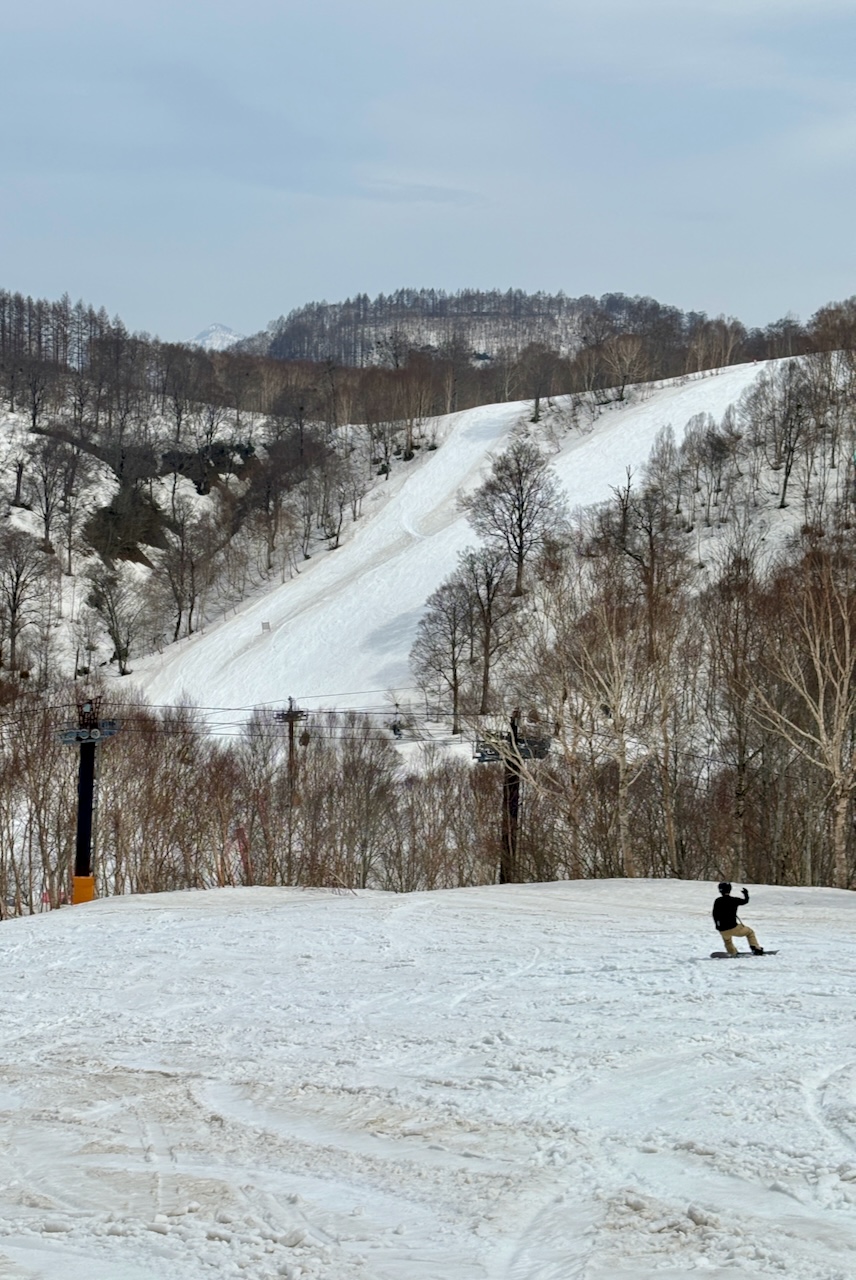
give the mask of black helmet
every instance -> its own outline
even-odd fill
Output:
[[[719,892],[724,895],[730,894],[732,887],[731,883],[725,882],[721,882],[718,886]]]

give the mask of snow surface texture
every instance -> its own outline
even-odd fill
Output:
[[[24,1280],[274,1280],[603,1280],[784,1275],[790,1280],[850,1280],[856,1272],[856,1029],[852,997],[856,949],[856,896],[829,889],[754,888],[745,916],[779,956],[738,963],[711,960],[713,886],[669,881],[598,881],[472,889],[405,896],[257,888],[112,899],[0,925],[0,1142],[0,1276]]]
[[[173,705],[185,695],[198,706],[245,708],[295,697],[302,706],[390,710],[391,702],[416,697],[408,657],[428,596],[451,574],[461,551],[478,543],[475,533],[457,507],[458,494],[472,490],[486,477],[492,458],[509,446],[513,432],[525,427],[533,409],[530,401],[479,407],[437,420],[439,447],[406,466],[390,484],[381,483],[365,501],[366,512],[342,547],[303,566],[299,577],[242,606],[233,616],[167,649],[162,655],[134,662],[134,680],[154,703]],[[558,438],[551,462],[573,510],[610,498],[612,488],[625,482],[628,466],[638,478],[660,429],[670,424],[680,441],[691,417],[704,411],[718,420],[758,375],[763,365],[732,366],[713,375],[644,389],[645,398],[609,407],[589,429],[569,428]]]

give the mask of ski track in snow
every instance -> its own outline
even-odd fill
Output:
[[[855,897],[831,890],[752,888],[749,915],[763,942],[781,947],[779,956],[735,965],[710,961],[712,887],[693,883],[600,881],[474,889],[407,896],[254,889],[119,899],[3,924],[0,1017],[0,1276],[38,1280],[273,1280],[613,1280],[617,1278],[786,1276],[793,1280],[848,1280],[856,1271],[856,1043],[853,1002]]]

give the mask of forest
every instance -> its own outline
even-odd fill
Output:
[[[638,376],[674,377],[689,370],[774,355],[795,354],[811,348],[815,322],[804,329],[789,316],[762,329],[749,329],[733,317],[710,318],[703,312],[685,312],[647,297],[631,297],[618,293],[573,298],[563,294],[462,290],[452,294],[443,291],[408,289],[370,299],[364,294],[340,303],[311,303],[271,322],[265,330],[238,343],[238,349],[285,359],[328,360],[347,366],[399,367],[417,352],[448,359],[461,349],[470,354],[476,367],[498,361],[513,364],[527,348],[543,348],[559,362],[570,361],[571,370],[554,369],[568,391],[615,376],[613,366],[633,362]],[[526,379],[525,361],[514,376]]]
[[[102,310],[0,294],[0,389],[10,425],[2,473],[4,518],[0,534],[0,910],[14,916],[66,902],[74,840],[75,758],[57,732],[74,718],[83,687],[123,732],[100,750],[97,880],[101,894],[253,883],[417,890],[502,881],[607,876],[669,876],[851,886],[854,874],[856,587],[853,457],[856,440],[856,301],[829,305],[803,327],[789,321],[752,334],[734,322],[682,319],[670,336],[641,320],[644,299],[593,305],[571,351],[533,342],[486,357],[457,338],[434,349],[401,347],[393,329],[384,361],[359,365],[238,352],[214,354],[128,332]],[[152,708],[126,683],[101,680],[99,661],[129,673],[134,656],[192,633],[205,617],[292,573],[320,545],[335,547],[370,487],[433,445],[431,417],[457,408],[509,399],[531,401],[530,433],[512,446],[465,505],[474,545],[427,604],[411,660],[431,714],[487,745],[476,764],[426,743],[418,768],[404,769],[389,727],[356,713],[327,713],[304,723],[296,739],[283,719],[257,711],[236,736],[217,735],[194,707]],[[604,505],[574,517],[552,479],[541,428],[568,431],[647,381],[778,355],[721,422],[699,414],[680,441],[664,430],[642,476],[630,477]],[[786,508],[793,517],[789,537],[769,544],[764,516]],[[68,608],[70,583],[75,591],[70,644],[57,641],[57,615]]]

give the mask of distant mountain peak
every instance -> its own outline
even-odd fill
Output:
[[[244,335],[238,333],[227,326],[220,323],[213,323],[196,335],[191,341],[191,345],[198,346],[210,351],[222,351],[226,350],[242,339]]]

